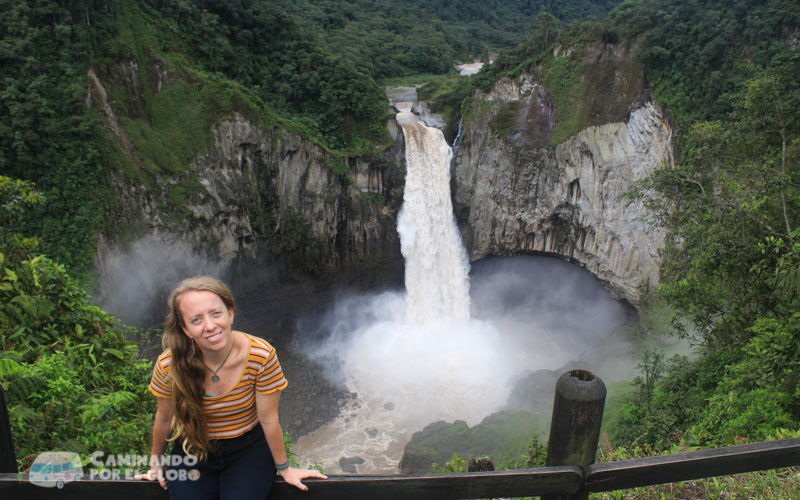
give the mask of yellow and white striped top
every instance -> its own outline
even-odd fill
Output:
[[[239,380],[229,391],[213,396],[205,395],[204,405],[210,439],[223,439],[237,437],[254,428],[258,423],[255,402],[255,393],[267,394],[287,388],[288,383],[284,376],[274,349],[269,343],[262,339],[246,334],[249,339],[249,353]],[[170,399],[172,392],[172,384],[169,374],[172,354],[170,349],[166,349],[155,361],[153,376],[148,390],[157,397]]]

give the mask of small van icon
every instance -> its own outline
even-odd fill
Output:
[[[30,483],[44,487],[51,487],[56,486],[61,489],[65,483],[72,481],[77,481],[82,478],[83,473],[80,456],[75,452],[48,451],[38,455],[32,464],[29,476]]]

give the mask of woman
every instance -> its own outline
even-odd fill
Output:
[[[169,490],[171,498],[239,498],[265,499],[271,487],[276,469],[286,482],[307,491],[302,479],[326,477],[317,471],[289,467],[278,417],[279,392],[287,385],[274,350],[266,341],[232,329],[235,306],[232,294],[226,285],[211,277],[197,276],[183,281],[170,293],[163,337],[164,352],[158,357],[149,389],[156,396],[158,404],[154,423],[150,471],[136,478],[159,481],[162,487]],[[161,458],[167,441],[174,441],[172,455],[167,458],[168,469],[164,471]]]

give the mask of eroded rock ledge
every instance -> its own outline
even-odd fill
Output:
[[[462,131],[453,164],[456,214],[471,260],[476,260],[491,254],[502,255],[530,252],[546,253],[579,263],[604,282],[613,295],[637,306],[646,290],[657,285],[660,261],[659,250],[664,246],[665,230],[646,221],[646,211],[640,202],[632,203],[624,196],[633,182],[646,177],[655,167],[672,164],[672,130],[658,106],[651,102],[631,102],[626,120],[588,127],[555,147],[547,147],[553,127],[552,102],[545,89],[528,73],[514,80],[501,80],[490,94],[478,97],[485,101],[489,111],[472,117]],[[491,130],[490,121],[511,101],[518,101],[511,129],[503,139]]]

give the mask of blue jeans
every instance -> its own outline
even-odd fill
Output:
[[[211,440],[212,449],[205,460],[194,465],[187,465],[183,463],[185,456],[180,443],[174,442],[170,464],[176,463],[176,457],[181,457],[181,464],[176,466],[171,465],[167,473],[168,491],[172,500],[229,500],[240,499],[265,500],[271,488],[276,472],[275,466],[261,426],[257,424],[255,428],[236,438]]]

